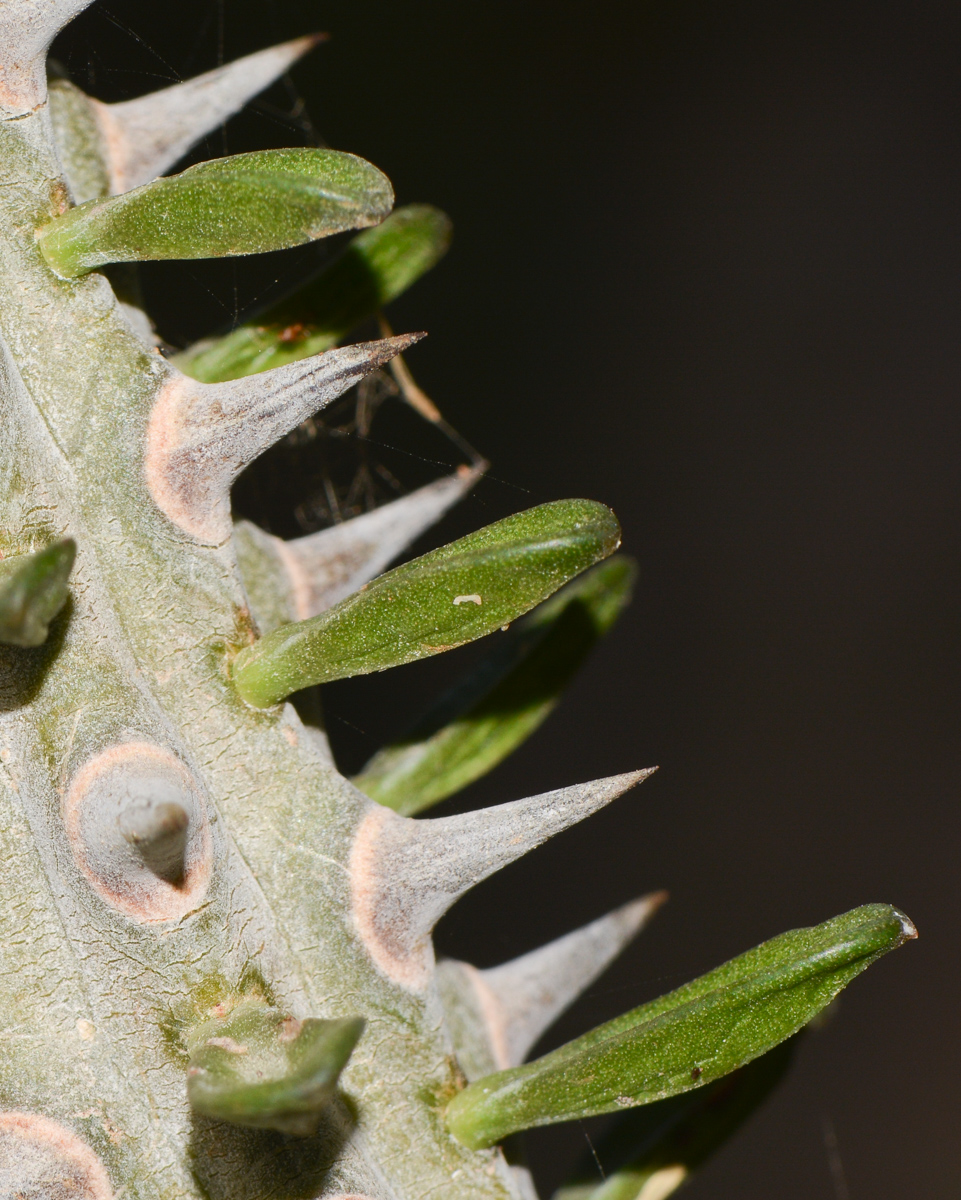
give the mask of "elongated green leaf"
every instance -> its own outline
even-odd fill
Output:
[[[280,628],[236,656],[232,673],[239,694],[253,706],[266,707],[302,688],[340,678],[377,671],[449,650],[493,632],[525,613],[579,573],[613,552],[621,541],[617,519],[607,507],[593,501],[573,500],[547,503],[495,523],[388,572],[319,616]]]
[[[202,382],[221,382],[259,372],[326,351],[343,339],[352,329],[409,288],[445,254],[450,243],[451,223],[446,215],[432,206],[421,204],[397,209],[380,225],[355,237],[341,256],[295,294],[221,338],[199,344],[175,358],[177,367]]]
[[[189,1100],[194,1111],[207,1117],[236,1124],[303,1136],[314,1134],[325,1107],[334,1096],[338,1078],[366,1024],[361,1018],[298,1021],[259,1001],[243,1000],[225,1016],[215,1017],[193,1030],[187,1039],[190,1053],[187,1087]]]
[[[904,914],[887,905],[867,905],[820,925],[780,935],[676,991],[613,1020],[536,1061],[482,1078],[458,1094],[448,1107],[447,1124],[454,1136],[472,1148],[488,1147],[515,1131],[645,1104],[703,1086],[756,1058],[803,1027],[853,978],[883,954],[917,934]]]
[[[293,246],[342,231],[376,224],[390,212],[394,198],[388,178],[365,160],[342,152],[318,149],[287,149],[247,153],[199,164],[178,175],[157,180],[118,196],[90,201],[49,222],[37,233],[40,249],[51,268],[62,277],[76,277],[102,264],[159,259],[189,259],[251,254]]]
[[[516,624],[472,674],[445,693],[406,739],[380,750],[353,782],[373,799],[407,816],[423,810],[480,778],[510,754],[539,727],[559,701],[565,687],[600,637],[610,628],[628,602],[637,570],[633,560],[620,556],[594,568]]]
[[[68,597],[67,583],[76,552],[75,541],[67,538],[29,556],[0,562],[0,643],[24,647],[40,646],[47,638],[49,624],[62,608]]]
[[[747,1121],[784,1077],[791,1062],[797,1039],[793,1038],[739,1070],[700,1089],[634,1109],[620,1116],[608,1134],[593,1146],[593,1153],[582,1160],[571,1183],[556,1191],[552,1200],[643,1200],[645,1187],[662,1199],[673,1192]],[[603,1182],[598,1182],[598,1163],[606,1174]]]

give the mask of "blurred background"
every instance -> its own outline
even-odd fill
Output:
[[[543,500],[582,495],[610,503],[642,568],[633,606],[582,672],[559,711],[518,754],[437,813],[454,812],[656,762],[661,771],[639,790],[480,887],[443,921],[439,950],[486,966],[508,959],[646,890],[669,888],[672,901],[620,961],[542,1042],[542,1050],[684,981],[784,928],[816,922],[868,900],[898,903],[918,924],[922,937],[854,983],[829,1027],[802,1047],[792,1074],[770,1103],[688,1188],[690,1200],[955,1198],[960,1190],[958,897],[961,520],[961,9],[941,0],[776,4],[757,0],[450,4],[432,0],[287,0],[283,3],[100,0],[58,40],[55,52],[81,86],[107,101],[136,95],[279,40],[323,28],[332,38],[193,157],[317,141],[364,155],[391,175],[400,202],[431,201],[452,215],[456,237],[448,258],[389,311],[395,329],[431,331],[407,362],[452,424],[493,462],[489,477],[421,549]],[[256,260],[150,265],[144,283],[164,338],[180,347],[287,288],[337,247],[325,245]],[[342,765],[353,771],[470,659],[471,650],[326,689],[329,730]],[[364,450],[409,487],[462,460],[454,447],[386,403]],[[530,1136],[530,1153],[545,1199],[584,1150],[595,1125],[562,1126]],[[238,495],[238,507],[289,536],[290,516],[261,483]]]

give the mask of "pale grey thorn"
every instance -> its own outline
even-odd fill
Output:
[[[177,884],[183,882],[186,866],[186,855],[190,817],[183,805],[170,801],[161,801],[154,804],[139,804],[121,814],[118,821],[123,836],[140,854],[145,864],[154,874],[170,883]]]
[[[93,0],[0,0],[0,107],[7,116],[20,115],[38,107],[46,99],[46,52],[55,35],[71,20],[90,4]]]
[[[385,807],[373,807],[361,823],[352,849],[350,870],[353,920],[372,959],[385,975],[411,991],[425,988],[431,977],[434,957],[429,934],[442,915],[473,886],[565,829],[587,817],[648,777],[656,767],[555,790],[522,800],[446,818],[422,820],[401,817]]]
[[[532,1174],[528,1169],[522,1166],[513,1165],[509,1168],[511,1176],[523,1200],[539,1200]]]
[[[638,933],[667,898],[666,892],[657,892],[633,901],[546,945],[497,967],[476,972],[477,983],[485,993],[483,1009],[489,1014],[491,1034],[499,1069],[519,1065],[549,1026],[613,961]]]
[[[131,100],[110,104],[93,101],[93,110],[100,131],[112,195],[134,189],[162,175],[204,137],[273,82],[323,39],[325,35],[312,35],[291,40],[247,56],[186,81]]]
[[[147,487],[155,503],[176,526],[203,543],[216,544],[226,541],[231,531],[229,489],[242,470],[296,426],[334,400],[363,377],[424,336],[413,334],[343,347],[252,376],[218,384],[202,384],[172,369],[158,394],[148,420],[144,465]]]
[[[284,623],[312,617],[344,599],[380,573],[415,540],[442,517],[481,478],[484,466],[464,466],[452,475],[444,477],[360,516],[311,534],[287,541],[266,533],[248,521],[235,523],[234,541],[253,614],[263,634]]]

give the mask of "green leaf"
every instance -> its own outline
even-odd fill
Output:
[[[326,351],[343,339],[352,329],[409,288],[444,256],[450,244],[451,226],[448,216],[432,206],[421,204],[398,209],[380,225],[357,236],[322,273],[284,301],[216,341],[201,343],[173,359],[182,371],[203,382],[221,382],[253,374]]]
[[[187,259],[252,254],[293,246],[349,229],[376,224],[388,214],[394,201],[390,181],[372,165],[353,155],[325,149],[283,149],[242,154],[198,164],[180,174],[155,181],[116,197],[92,200],[57,217],[37,233],[40,249],[51,268],[62,277],[76,277],[102,264],[159,259]]]
[[[802,1028],[848,983],[878,957],[917,935],[912,923],[898,910],[881,904],[864,906],[820,925],[782,934],[666,996],[628,1012],[536,1061],[482,1078],[458,1094],[447,1108],[447,1126],[455,1137],[473,1149],[491,1146],[510,1133],[536,1126],[596,1115],[659,1100],[707,1084],[748,1063]]]
[[[406,738],[378,752],[352,782],[373,799],[407,816],[419,812],[461,789],[494,768],[538,728],[561,698],[562,692],[600,637],[612,626],[629,600],[637,569],[633,560],[620,556],[594,568],[510,629],[508,634],[473,672],[443,695]]]
[[[268,707],[303,687],[384,669],[449,650],[497,630],[534,607],[569,580],[618,548],[621,530],[612,512],[598,502],[570,500],[545,504],[497,522],[382,575],[339,604],[316,617],[279,628],[236,656],[232,674],[241,697],[255,707]]]
[[[256,1000],[242,1000],[227,1015],[217,1016],[192,1030],[187,1039],[190,1056],[187,1089],[192,1110],[206,1117],[250,1127],[272,1129],[301,1137],[315,1133],[326,1106],[335,1095],[337,1081],[366,1024],[360,1017],[335,1020],[306,1019],[300,1022]]]
[[[784,1077],[792,1060],[797,1038],[793,1038],[739,1070],[703,1088],[622,1113],[608,1134],[593,1146],[593,1154],[584,1157],[571,1183],[555,1192],[553,1200],[642,1200],[645,1187],[662,1199],[673,1192],[747,1121]],[[598,1182],[598,1163],[606,1174],[603,1182]]]
[[[0,643],[24,647],[37,647],[47,639],[50,623],[63,607],[68,597],[67,583],[76,553],[76,543],[71,539],[64,539],[37,553],[0,562]]]

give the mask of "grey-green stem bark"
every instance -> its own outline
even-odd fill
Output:
[[[79,543],[72,598],[46,645],[33,651],[0,646],[0,847],[5,865],[0,889],[0,1086],[4,1109],[32,1115],[31,1137],[11,1118],[0,1134],[70,1158],[73,1143],[48,1137],[51,1121],[89,1147],[124,1200],[360,1195],[375,1200],[517,1198],[516,1178],[496,1152],[470,1153],[445,1132],[439,1112],[460,1078],[433,978],[413,990],[397,985],[375,965],[351,916],[350,856],[355,830],[375,807],[332,768],[289,706],[257,713],[240,702],[226,676],[229,657],[253,636],[231,540],[205,545],[164,516],[145,484],[144,439],[156,399],[173,370],[135,336],[103,276],[59,280],[40,258],[33,232],[67,203],[45,104],[0,127],[0,334],[3,338],[0,401],[0,548],[6,556],[67,535]],[[366,1017],[367,1028],[341,1079],[358,1119],[352,1127],[347,1104],[334,1109],[320,1136],[295,1142],[192,1118],[185,1097],[185,1052],[178,1032],[201,1018],[208,1005],[253,977],[294,1017]],[[159,776],[188,796],[196,813],[196,845],[184,884],[133,887],[102,871],[85,840],[116,780],[128,772]],[[92,1198],[103,1183],[92,1167],[83,1178]]]

